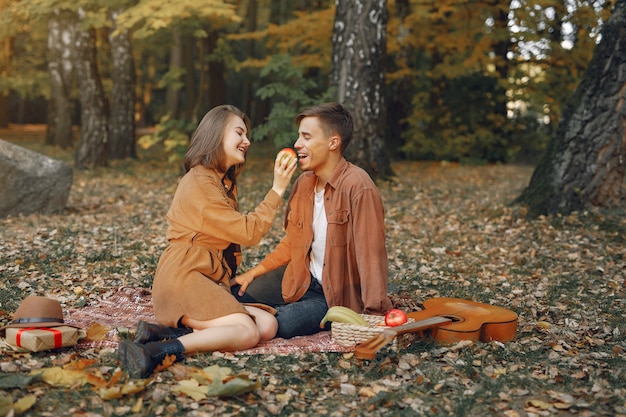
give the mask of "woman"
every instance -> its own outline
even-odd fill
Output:
[[[277,329],[277,321],[272,313],[258,306],[240,304],[230,293],[230,282],[241,259],[240,245],[254,245],[268,232],[296,167],[296,160],[278,155],[274,164],[274,176],[272,188],[252,213],[243,215],[238,211],[236,178],[243,164],[250,142],[247,136],[250,124],[247,115],[231,105],[223,105],[210,110],[200,123],[192,138],[184,160],[185,173],[178,186],[167,216],[168,224],[167,237],[169,244],[159,260],[154,280],[152,296],[156,319],[160,325],[139,321],[133,342],[121,340],[118,351],[120,360],[131,376],[144,378],[150,375],[166,356],[175,355],[177,360],[183,359],[185,353],[212,351],[230,351],[248,349],[275,336]]]

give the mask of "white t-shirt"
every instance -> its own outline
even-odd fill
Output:
[[[313,239],[310,257],[311,261],[309,267],[311,273],[321,284],[322,280],[322,272],[324,260],[326,238],[327,222],[324,206],[324,188],[319,192],[315,192],[313,220]]]

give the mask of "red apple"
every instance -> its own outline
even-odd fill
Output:
[[[385,324],[388,326],[393,327],[401,325],[407,322],[408,318],[406,313],[401,310],[397,309],[392,309],[386,314],[385,319]]]
[[[295,151],[291,148],[283,148],[279,153],[280,157],[280,161],[282,164],[283,159],[286,158],[297,158],[297,155]]]

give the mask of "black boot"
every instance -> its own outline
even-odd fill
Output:
[[[151,375],[155,368],[162,363],[166,356],[171,355],[176,355],[176,361],[184,359],[184,348],[181,342],[175,338],[167,341],[157,342],[150,342],[146,344],[142,344],[131,342],[127,340],[122,340],[119,345],[118,350],[118,355],[123,366],[129,373],[132,378],[146,378]]]
[[[183,327],[173,327],[163,326],[156,324],[152,324],[145,321],[139,321],[138,325],[137,325],[134,337],[134,342],[142,344],[155,341],[159,341],[173,339],[192,332],[192,329]]]

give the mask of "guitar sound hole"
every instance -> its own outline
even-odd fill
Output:
[[[465,320],[461,317],[445,315],[442,317],[444,317],[451,320],[453,323],[458,322],[464,321]]]

